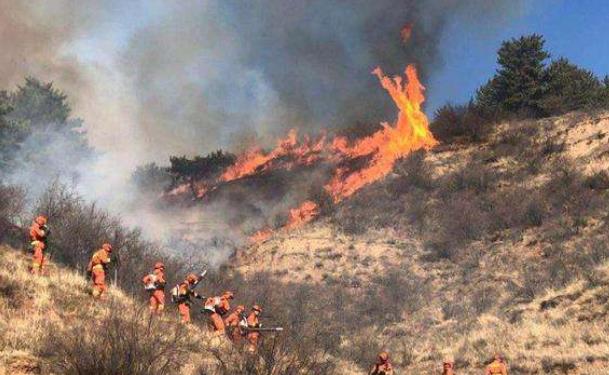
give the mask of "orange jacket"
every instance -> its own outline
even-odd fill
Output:
[[[224,321],[225,325],[229,327],[238,327],[241,320],[241,314],[239,311],[235,311],[228,315],[228,316]]]
[[[393,370],[392,366],[390,362],[387,362],[383,363],[376,363],[373,367],[369,373],[371,375],[391,375],[393,374]]]
[[[29,234],[32,242],[33,241],[43,241],[46,233],[36,221],[34,221],[30,227]]]
[[[91,271],[95,269],[103,269],[104,266],[110,263],[110,255],[104,248],[97,250],[93,255],[89,263],[88,267],[88,271]]]
[[[152,273],[145,276],[142,280],[142,282],[146,285],[151,284],[149,283],[154,283],[156,290],[164,290],[166,283],[166,281],[164,277],[164,273],[162,270],[158,269],[154,269]]]
[[[252,312],[250,312],[247,318],[247,323],[248,327],[251,327],[255,328],[260,326],[259,318],[258,317],[253,310]]]
[[[200,299],[203,298],[193,290],[191,284],[185,281],[184,281],[178,285],[178,296],[180,300],[180,303],[187,303],[191,302],[192,297]]]
[[[230,309],[230,305],[228,299],[224,297],[210,297],[205,300],[204,307],[206,310],[213,311],[221,315],[226,314]]]
[[[488,366],[485,373],[487,375],[506,375],[508,374],[507,370],[507,366],[503,362],[496,360],[489,364]]]

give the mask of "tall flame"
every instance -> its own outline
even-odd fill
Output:
[[[401,77],[397,76],[392,79],[385,76],[380,68],[376,68],[373,72],[379,79],[381,84],[389,93],[399,110],[398,117],[395,126],[391,127],[388,123],[382,123],[383,128],[372,135],[357,141],[352,146],[348,146],[346,139],[336,139],[333,143],[334,150],[338,152],[347,158],[353,158],[370,155],[372,161],[364,168],[348,173],[341,169],[337,170],[334,177],[325,187],[336,203],[351,195],[366,185],[378,180],[388,174],[392,170],[396,160],[420,149],[429,149],[438,144],[429,129],[429,124],[426,116],[421,110],[421,105],[424,101],[423,86],[418,79],[416,70],[414,66],[408,65],[405,71],[407,78],[407,83],[404,87]]]
[[[415,67],[410,65],[405,68],[406,83],[400,75],[392,78],[386,77],[380,68],[376,68],[372,73],[377,76],[382,86],[390,95],[399,111],[395,124],[382,123],[382,129],[371,135],[356,141],[352,145],[345,137],[337,137],[329,144],[325,143],[325,136],[314,142],[307,137],[299,143],[296,130],[291,130],[285,139],[280,139],[273,151],[266,152],[259,148],[249,151],[237,158],[236,162],[225,170],[216,181],[202,183],[192,188],[197,191],[197,197],[201,198],[208,192],[218,188],[221,184],[274,169],[290,169],[296,165],[310,165],[322,161],[336,166],[333,175],[324,187],[336,203],[352,195],[365,186],[379,180],[391,172],[397,160],[419,149],[430,149],[438,143],[430,131],[428,120],[420,108],[424,100],[424,87],[419,81]],[[319,215],[318,205],[312,201],[306,201],[297,208],[291,209],[288,220],[283,229],[292,229],[312,220]],[[249,238],[254,242],[262,242],[272,236],[275,230],[268,228],[257,232]],[[343,163],[363,157],[367,158],[367,164],[357,169],[344,167],[350,163]],[[178,187],[168,194],[178,194],[184,191],[185,187]]]

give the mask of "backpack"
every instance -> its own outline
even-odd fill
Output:
[[[144,285],[144,289],[147,291],[153,291],[157,289],[157,285],[156,283],[157,279],[156,275],[152,274],[148,274],[147,277],[149,281],[149,282]]]
[[[181,285],[177,284],[170,290],[171,299],[174,304],[176,304],[184,302],[184,296],[180,296],[179,290]]]

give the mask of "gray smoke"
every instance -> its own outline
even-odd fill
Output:
[[[219,148],[238,149],[246,140],[267,143],[294,127],[306,132],[314,132],[322,128],[338,128],[360,122],[375,123],[395,117],[395,108],[370,71],[378,65],[391,74],[400,74],[408,63],[416,63],[424,83],[443,62],[439,44],[446,26],[463,22],[471,32],[479,24],[487,35],[495,23],[516,16],[522,7],[522,0],[353,0],[284,0],[180,2],[144,1],[20,1],[0,0],[0,87],[9,89],[29,74],[53,83],[68,95],[75,115],[83,119],[89,142],[98,152],[93,159],[83,159],[79,152],[65,147],[65,134],[44,134],[44,141],[58,156],[47,162],[48,175],[59,174],[70,180],[83,195],[125,215],[127,224],[144,225],[152,237],[166,240],[195,226],[206,242],[216,232],[227,232],[231,227],[219,212],[232,210],[230,206],[206,208],[206,222],[200,225],[201,210],[197,209],[159,212],[152,196],[143,199],[127,180],[136,165],[151,161],[166,163],[168,156],[204,154]],[[20,172],[12,177],[15,182],[29,181],[41,171],[30,158],[40,139],[34,136],[26,141]],[[405,25],[412,25],[411,37],[403,42],[400,32]],[[220,242],[219,249],[230,248]]]
[[[167,6],[159,19],[138,31],[132,38],[125,54],[125,68],[128,76],[133,78],[135,91],[138,98],[138,118],[152,146],[162,145],[163,153],[194,154],[220,147],[231,147],[243,131],[255,132],[264,139],[273,139],[293,127],[309,132],[322,128],[336,128],[360,122],[377,123],[392,117],[396,109],[370,73],[376,65],[393,74],[402,73],[406,63],[415,63],[424,78],[442,63],[439,41],[447,23],[460,19],[467,20],[469,26],[477,20],[510,17],[519,6],[518,1],[425,1],[412,0],[306,1],[267,0],[246,2],[231,1],[192,6],[176,3]],[[404,43],[399,32],[407,24],[413,25],[412,37]]]

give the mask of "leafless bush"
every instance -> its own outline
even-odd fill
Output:
[[[435,114],[434,118],[430,125],[430,128],[435,137],[443,143],[451,143],[458,140],[478,142],[486,137],[491,129],[496,119],[486,113],[476,106],[470,103],[466,105],[457,105],[447,104],[438,109]]]
[[[334,374],[335,366],[334,361],[324,351],[319,349],[309,341],[302,341],[296,346],[289,344],[283,337],[277,338],[268,338],[259,345],[256,353],[250,353],[242,346],[209,347],[204,351],[214,358],[213,363],[207,363],[199,367],[198,375],[291,375],[308,374],[317,375]]]
[[[441,187],[440,194],[440,198],[444,198],[443,195],[449,195],[459,191],[470,190],[476,193],[483,193],[494,186],[499,181],[500,176],[494,169],[476,161],[467,164],[461,168],[443,178],[439,184]]]
[[[49,328],[43,350],[44,355],[54,359],[52,363],[55,371],[65,374],[132,374],[136,375],[177,374],[184,361],[188,346],[184,326],[169,324],[149,315],[145,309],[126,310],[117,305],[111,307],[108,315],[100,314],[97,321],[88,321],[78,320],[67,330]]]
[[[408,193],[415,188],[423,190],[430,190],[433,185],[433,181],[430,167],[425,161],[425,151],[418,151],[399,161],[396,165],[394,170],[397,175],[397,177],[390,182],[388,187],[396,198]]]
[[[119,218],[113,216],[93,203],[87,203],[75,193],[65,186],[60,184],[52,184],[39,200],[35,212],[45,213],[49,218],[51,232],[48,251],[53,259],[77,269],[83,272],[93,252],[99,248],[103,242],[111,242],[114,248],[113,255],[113,261],[110,271],[111,281],[116,277],[117,282],[125,291],[134,293],[140,291],[141,287],[139,281],[140,277],[150,271],[151,265],[162,256],[158,245],[145,240],[138,229],[129,229],[122,224]],[[178,259],[164,256],[168,275],[184,274],[185,264]]]
[[[12,240],[12,242],[18,242],[23,240],[25,236],[25,232],[14,224],[18,221],[23,213],[25,202],[25,194],[23,190],[16,186],[8,186],[0,184],[0,241]]]
[[[605,171],[599,171],[590,176],[586,177],[586,184],[590,189],[597,190],[605,190],[609,189],[609,174]]]

